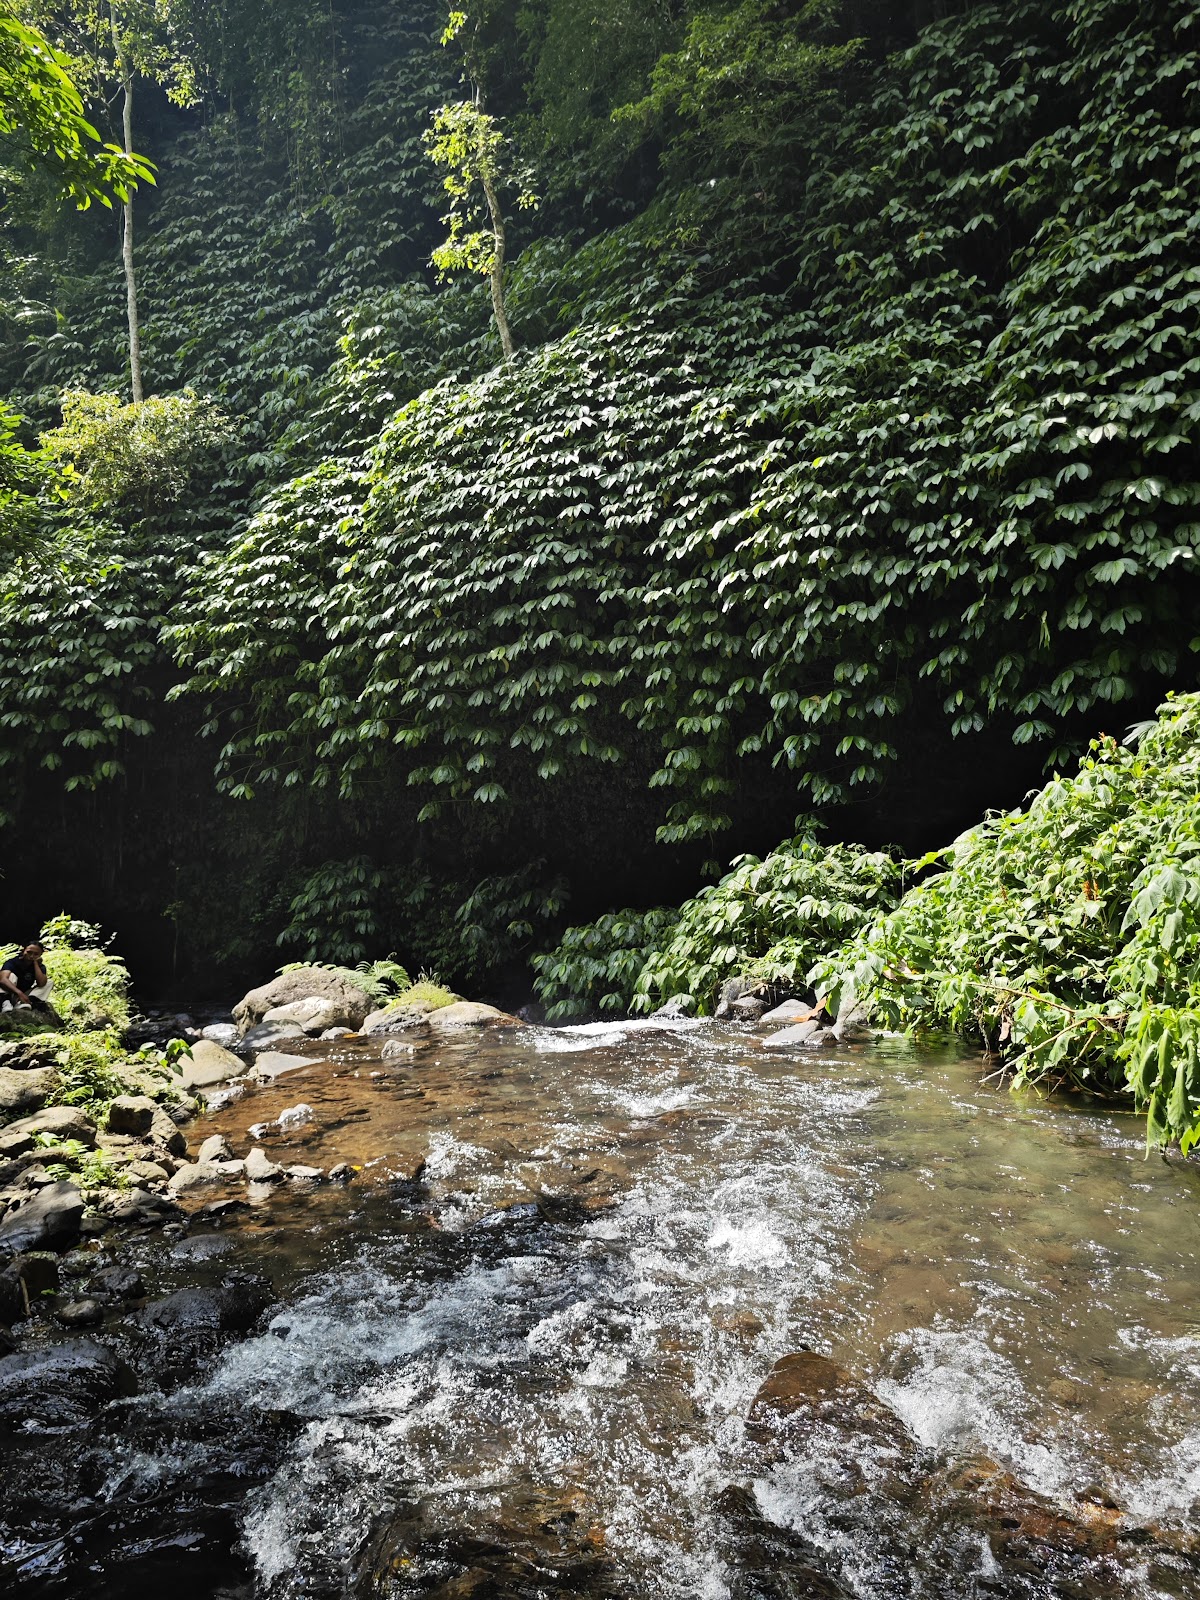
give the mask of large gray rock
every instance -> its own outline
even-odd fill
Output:
[[[812,1049],[819,1048],[830,1042],[830,1037],[817,1020],[813,1019],[784,1029],[769,1036],[763,1040],[764,1047],[775,1049],[806,1048]]]
[[[726,980],[720,988],[714,1013],[715,1017],[722,1018],[730,1015],[733,1002],[746,996],[765,998],[769,987],[760,981],[739,977]]]
[[[249,1029],[239,1042],[237,1048],[240,1054],[249,1059],[257,1052],[268,1049],[285,1040],[305,1037],[303,1029],[296,1023],[270,1022],[262,1022]]]
[[[342,1025],[358,1029],[372,1007],[364,991],[336,973],[320,967],[309,966],[294,969],[251,991],[234,1007],[233,1018],[243,1033],[266,1016],[271,1010],[316,996],[335,1004],[338,1014],[324,1026]]]
[[[218,1023],[206,1026],[201,1031],[201,1037],[219,1044],[227,1048],[232,1048],[239,1038],[239,1029],[232,1023]]]
[[[48,1042],[36,1037],[0,1042],[0,1066],[13,1070],[25,1070],[53,1065],[56,1045],[53,1041]]]
[[[51,1067],[18,1069],[0,1066],[0,1124],[41,1109],[59,1081],[59,1074]]]
[[[304,999],[275,1007],[266,1013],[263,1019],[265,1023],[292,1023],[300,1027],[305,1034],[315,1036],[330,1028],[344,1025],[343,1009],[339,1003],[320,996],[312,995]]]
[[[175,1196],[194,1190],[239,1180],[244,1174],[245,1165],[242,1161],[229,1159],[184,1164],[171,1178],[167,1186],[168,1192]]]
[[[245,1176],[250,1183],[268,1183],[281,1181],[285,1176],[283,1168],[270,1160],[260,1147],[254,1147],[245,1159]]]
[[[363,1021],[360,1031],[365,1035],[372,1035],[415,1032],[419,1033],[427,1029],[428,1019],[434,1008],[423,1005],[393,1004],[370,1013]]]
[[[64,1181],[50,1184],[40,1189],[18,1209],[7,1214],[0,1222],[0,1257],[29,1251],[59,1249],[68,1247],[78,1235],[84,1209],[84,1203],[79,1191],[73,1184]]]
[[[501,1026],[520,1026],[519,1019],[492,1006],[475,1002],[463,1001],[431,1011],[426,1020],[435,1031],[463,1028]]]
[[[227,1138],[219,1134],[213,1134],[203,1141],[200,1146],[197,1155],[197,1163],[226,1161],[234,1158],[234,1152]]]
[[[760,1020],[764,1023],[779,1025],[780,1027],[798,1024],[812,1019],[813,1007],[800,1000],[789,999],[764,1014]]]
[[[32,1115],[12,1123],[0,1133],[0,1153],[7,1157],[15,1156],[34,1146],[37,1134],[51,1134],[59,1144],[70,1138],[88,1146],[95,1145],[96,1131],[94,1123],[77,1107],[47,1107]]]
[[[123,1095],[116,1098],[109,1105],[106,1122],[107,1129],[110,1133],[137,1136],[141,1136],[150,1133],[157,1108],[155,1101],[148,1096]]]
[[[0,1426],[25,1432],[69,1427],[97,1413],[111,1398],[134,1392],[135,1384],[131,1371],[111,1351],[89,1340],[77,1340],[14,1354],[0,1359]]]
[[[276,1051],[264,1051],[257,1056],[254,1067],[254,1076],[263,1081],[269,1081],[288,1072],[313,1065],[314,1058],[306,1056],[288,1054]]]
[[[213,1288],[185,1288],[145,1306],[133,1319],[144,1328],[170,1335],[225,1332],[245,1332],[254,1324],[271,1303],[271,1287],[266,1279],[247,1273],[228,1273],[221,1284]]]
[[[182,1086],[189,1092],[223,1083],[244,1073],[247,1068],[241,1058],[223,1045],[207,1038],[202,1037],[192,1043],[190,1057],[181,1058]]]

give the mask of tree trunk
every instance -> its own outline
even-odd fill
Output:
[[[498,196],[490,177],[485,173],[481,178],[489,211],[495,243],[495,247],[490,277],[492,302],[505,360],[512,360],[515,347],[507,317],[504,288],[504,272],[506,237],[504,219]]]
[[[140,336],[133,249],[134,207],[132,193],[123,206],[122,257],[126,286],[130,376],[133,402],[140,404],[143,399],[140,346]],[[132,106],[133,84],[132,70],[126,66],[123,71],[124,89],[123,122],[124,147],[127,154],[133,154],[132,133]]]

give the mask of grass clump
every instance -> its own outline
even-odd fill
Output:
[[[390,1010],[402,1007],[420,1007],[426,1010],[440,1009],[460,1002],[462,997],[447,988],[430,976],[422,975],[416,982],[411,984],[401,993],[388,1001],[386,1009]]]
[[[1003,1053],[1022,1083],[1127,1096],[1145,1113],[1149,1145],[1178,1143],[1184,1152],[1200,1141],[1200,694],[1168,699],[1155,722],[1137,727],[1123,745],[1108,736],[1094,741],[1074,778],[1056,777],[1021,810],[992,816],[919,865],[943,867],[907,893],[899,906],[808,973],[836,1010],[862,999],[885,1024],[911,1029],[947,1027]]]

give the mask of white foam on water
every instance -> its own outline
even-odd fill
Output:
[[[714,1227],[706,1242],[706,1249],[711,1252],[726,1251],[731,1264],[740,1266],[769,1264],[786,1260],[789,1252],[786,1243],[766,1223],[754,1222],[739,1226],[728,1220],[721,1220]]]
[[[1119,1501],[1131,1517],[1161,1524],[1193,1526],[1200,1515],[1200,1429],[1187,1433],[1168,1450],[1161,1464],[1162,1471],[1149,1476],[1139,1474],[1128,1478],[1119,1485]]]
[[[895,1348],[906,1356],[910,1369],[904,1378],[881,1378],[874,1386],[880,1397],[893,1409],[920,1443],[943,1454],[983,1453],[1008,1462],[1027,1485],[1050,1498],[1069,1491],[1077,1474],[1077,1464],[1051,1445],[1027,1436],[1030,1397],[1014,1366],[973,1329],[918,1328],[898,1337]]]
[[[431,1135],[425,1162],[425,1178],[434,1180],[452,1177],[464,1169],[468,1169],[482,1164],[488,1158],[488,1152],[475,1145],[461,1141],[452,1134],[438,1131]]]
[[[699,1097],[699,1092],[695,1085],[674,1085],[655,1092],[641,1093],[602,1091],[611,1105],[636,1119],[650,1118],[694,1105]]]

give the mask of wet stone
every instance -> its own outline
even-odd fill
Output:
[[[103,1306],[96,1300],[89,1297],[60,1306],[55,1313],[55,1318],[63,1326],[70,1329],[92,1327],[102,1322],[104,1314]]]
[[[78,1235],[84,1211],[84,1203],[78,1189],[68,1182],[51,1181],[20,1208],[7,1214],[0,1223],[0,1256],[44,1249],[65,1249]]]
[[[0,1428],[34,1431],[67,1427],[95,1414],[103,1405],[120,1394],[132,1394],[135,1384],[130,1370],[112,1351],[90,1341],[80,1340],[30,1351],[19,1351],[0,1360]]]

